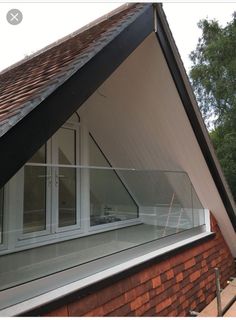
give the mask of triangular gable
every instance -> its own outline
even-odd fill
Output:
[[[0,187],[4,185],[34,153],[93,93],[139,45],[154,29],[163,52],[185,110],[211,174],[233,226],[236,231],[236,218],[233,200],[211,145],[207,132],[193,96],[190,86],[165,18],[161,5],[154,5],[154,16],[152,4],[136,4],[124,9],[93,27],[53,48],[33,58],[24,64],[1,74],[1,88],[6,87],[2,91],[1,120],[2,135],[0,139],[1,161]],[[44,62],[45,54],[50,56],[48,62],[51,67],[48,77],[48,83],[46,87],[47,80],[41,80],[37,94],[34,98],[26,95],[30,92],[30,85],[26,90],[25,95],[20,89],[21,99],[17,94],[17,90],[14,90],[14,86],[9,86],[13,79],[21,79],[20,84],[27,82],[27,74],[33,83],[45,75],[46,71],[34,75],[34,66]],[[55,69],[50,62],[54,55],[57,55],[57,61],[68,61],[65,66],[54,74]],[[76,52],[73,48],[73,41],[77,42],[81,51]],[[27,64],[32,64],[27,72]],[[8,85],[10,92],[6,92]],[[14,104],[19,103],[18,107]]]

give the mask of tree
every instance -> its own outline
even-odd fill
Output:
[[[236,132],[229,130],[224,126],[218,126],[217,128],[210,133],[215,148],[226,178],[230,187],[235,200],[236,200]]]
[[[209,21],[205,19],[200,21],[198,24],[202,31],[202,35],[198,42],[196,49],[190,55],[193,65],[190,71],[190,77],[199,105],[208,128],[214,128],[211,133],[212,140],[226,177],[230,186],[235,199],[236,199],[236,12],[234,12],[232,21],[222,28],[216,20]]]

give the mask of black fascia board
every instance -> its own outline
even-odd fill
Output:
[[[199,145],[208,167],[226,210],[235,232],[236,232],[236,217],[235,212],[229,197],[228,193],[222,180],[218,169],[212,153],[204,135],[202,126],[199,121],[190,97],[185,85],[183,78],[168,38],[165,27],[163,23],[162,18],[160,11],[161,10],[160,5],[155,5],[156,10],[155,11],[157,16],[155,20],[156,22],[156,28],[155,33],[158,41],[160,45],[166,61],[173,80],[191,125]]]
[[[153,21],[153,8],[151,3],[145,5],[145,11],[140,15],[121,32],[99,52],[62,85],[43,101],[32,111],[4,135],[0,139],[0,151],[1,149],[0,164],[1,171],[0,178],[0,188],[4,186],[7,182],[33,155],[66,121],[96,90],[118,67],[144,40],[154,30]]]

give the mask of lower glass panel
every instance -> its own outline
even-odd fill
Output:
[[[47,168],[42,166],[26,166],[24,170],[24,201],[23,224],[23,233],[29,233],[34,232],[41,231],[46,229],[46,192],[47,172]]]

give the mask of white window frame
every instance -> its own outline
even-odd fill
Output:
[[[53,184],[55,179],[55,169],[56,163],[52,164],[53,153],[52,146],[52,137],[46,144],[46,163],[28,163],[25,165],[40,166],[47,167],[46,213],[46,229],[41,231],[25,233],[23,233],[23,212],[24,190],[24,167],[20,169],[17,173],[4,188],[4,223],[3,230],[12,230],[11,233],[7,232],[3,232],[3,241],[0,245],[0,254],[22,250],[25,248],[31,248],[46,244],[53,243],[67,239],[75,238],[81,233],[80,214],[81,210],[80,205],[80,184],[80,170],[76,169],[76,193],[77,197],[76,202],[76,225],[63,227],[56,227],[53,231],[52,227],[55,220],[56,222],[58,213],[53,209],[52,192],[54,188]],[[80,145],[79,122],[69,122],[61,127],[75,130],[76,148],[76,165],[79,165],[80,157]],[[51,166],[47,164],[51,162]]]
[[[89,173],[89,142],[90,134],[86,125],[85,125],[71,119],[61,127],[75,131],[76,147],[76,181],[76,218],[77,224],[64,227],[58,227],[58,195],[59,187],[54,185],[56,181],[56,173],[58,166],[58,147],[56,134],[47,141],[46,146],[46,163],[27,163],[26,166],[47,167],[46,180],[47,185],[46,190],[46,229],[42,231],[23,233],[23,212],[24,190],[24,167],[19,170],[4,190],[8,198],[4,197],[4,211],[8,221],[4,224],[4,230],[14,230],[13,234],[3,238],[3,242],[0,246],[0,255],[10,252],[15,252],[40,246],[77,238],[135,225],[142,223],[140,216],[136,218],[108,223],[95,226],[90,226],[90,196]],[[139,212],[139,204],[134,200],[137,206]],[[12,201],[12,195],[14,195],[14,201]],[[106,170],[114,170],[110,168]],[[8,202],[10,205],[8,209]],[[80,166],[83,168],[81,171]],[[123,180],[120,178],[123,184]]]

